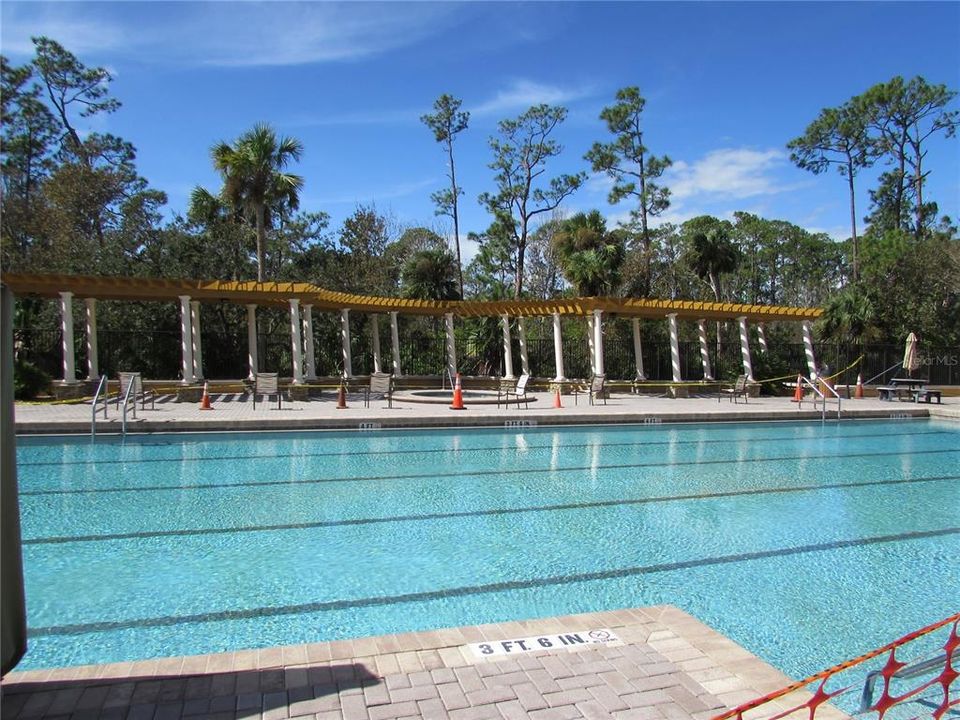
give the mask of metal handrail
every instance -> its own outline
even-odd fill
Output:
[[[97,389],[93,398],[92,405],[91,439],[95,439],[96,433],[96,424],[98,411],[97,406],[98,400],[103,392],[103,410],[104,418],[107,419],[108,398],[106,390],[108,382],[108,375],[103,375],[100,379]]]
[[[908,679],[940,671],[947,660],[946,653],[941,653],[933,657],[905,666],[893,674],[892,678],[903,679]],[[864,713],[870,710],[873,703],[873,693],[877,679],[882,676],[883,670],[869,672],[865,679],[858,713]]]
[[[868,385],[873,383],[873,381],[897,369],[902,367],[903,363],[901,361],[864,382],[864,385]]]
[[[122,401],[123,406],[121,430],[124,437],[126,433],[127,413],[131,393],[133,393],[133,416],[136,420],[136,389],[138,378],[134,377],[128,384]]]
[[[446,389],[445,384],[446,379],[449,378],[451,384],[450,386],[453,390],[455,383],[454,378],[449,366],[445,367],[445,373],[441,377],[441,388],[442,390]]]
[[[824,385],[829,391],[837,400],[838,405],[837,412],[837,417],[839,421],[841,414],[841,397],[835,388],[828,382],[824,381]],[[826,409],[826,394],[823,395],[824,407],[824,413]]]
[[[825,421],[827,396],[818,388],[816,383],[801,375],[799,378],[802,386],[807,386],[822,400],[822,408],[821,413],[822,417],[822,421]],[[831,387],[825,382],[824,386],[830,388],[831,393],[837,398],[838,404],[837,415],[838,421],[841,417],[841,408],[840,397],[836,390]],[[798,410],[802,405],[802,391],[798,403]],[[816,410],[817,401],[815,396],[813,403],[814,405],[814,410]]]

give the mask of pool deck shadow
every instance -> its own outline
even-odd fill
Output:
[[[142,719],[186,718],[235,719],[387,720],[393,718],[449,718],[456,720],[519,718],[615,718],[707,720],[732,707],[787,685],[791,679],[693,617],[670,605],[631,609],[200,656],[11,673],[3,680],[2,713],[4,720],[71,718]],[[467,644],[566,633],[581,633],[600,628],[612,630],[621,642],[604,645],[583,645],[487,658],[478,657]],[[749,717],[763,719],[786,709],[773,702]],[[847,717],[827,706],[817,714],[828,720]]]

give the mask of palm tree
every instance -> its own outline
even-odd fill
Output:
[[[422,250],[413,254],[403,267],[401,278],[403,297],[420,299],[443,300],[460,299],[457,280],[458,267],[452,254],[446,248]]]
[[[736,248],[731,241],[727,230],[720,225],[705,232],[699,232],[693,235],[691,264],[698,277],[708,283],[713,293],[715,302],[720,302],[721,289],[720,284],[720,275],[733,272],[736,268],[738,263],[738,254]]]
[[[295,210],[299,205],[299,192],[304,182],[301,176],[284,173],[284,168],[293,160],[299,160],[304,147],[299,140],[288,137],[279,138],[269,125],[261,123],[242,135],[232,145],[221,141],[210,150],[214,165],[221,175],[224,183],[221,193],[224,200],[242,211],[248,220],[253,219],[256,230],[258,281],[263,281],[264,255],[266,228],[270,221],[271,212],[283,207]]]
[[[605,220],[599,212],[594,210],[587,214],[579,212],[564,223],[552,239],[552,247],[564,276],[580,296],[599,296],[612,294],[620,284],[620,272],[625,259],[624,243],[621,234],[607,232]]]
[[[739,259],[738,251],[730,239],[728,230],[720,223],[705,231],[696,231],[691,238],[691,266],[698,277],[710,286],[715,302],[720,302],[721,296],[720,276],[732,272],[736,269]],[[722,356],[723,348],[721,326],[719,319],[716,323],[717,351]]]

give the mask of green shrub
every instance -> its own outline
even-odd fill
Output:
[[[16,400],[28,400],[36,398],[40,393],[46,391],[50,385],[51,379],[46,373],[28,361],[17,360],[14,366],[14,395]]]

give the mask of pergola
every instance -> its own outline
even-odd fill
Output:
[[[516,317],[522,373],[529,374],[524,318],[553,316],[556,383],[564,381],[561,316],[584,317],[588,324],[592,372],[604,375],[603,313],[632,319],[637,381],[646,379],[641,351],[640,319],[665,320],[669,323],[673,382],[682,383],[678,323],[682,321],[697,322],[704,380],[713,380],[706,329],[707,320],[738,321],[744,374],[753,381],[748,323],[755,324],[761,352],[767,351],[763,323],[777,321],[800,322],[809,372],[816,373],[811,322],[822,313],[821,309],[725,303],[591,297],[547,300],[438,301],[366,296],[330,291],[308,283],[164,279],[4,273],[1,280],[15,295],[60,298],[62,320],[64,384],[76,383],[72,298],[82,298],[85,303],[88,380],[98,380],[96,300],[161,301],[179,302],[181,314],[182,382],[189,385],[204,379],[200,330],[202,303],[227,302],[247,306],[249,378],[258,371],[256,310],[258,306],[289,308],[294,385],[316,380],[313,334],[313,310],[340,313],[344,375],[351,378],[350,312],[359,312],[371,315],[374,371],[383,371],[378,324],[379,315],[389,314],[392,344],[392,373],[401,376],[398,325],[398,314],[445,317],[447,366],[452,374],[457,373],[454,318],[500,317],[504,339],[505,377],[514,377],[510,319]]]

